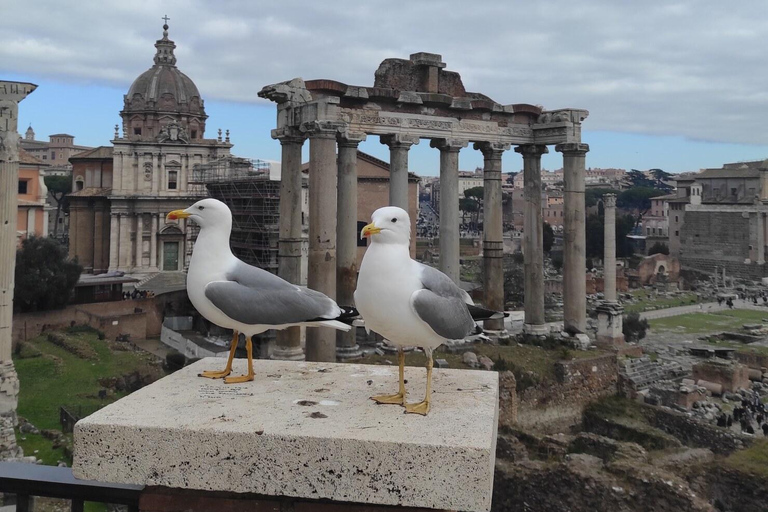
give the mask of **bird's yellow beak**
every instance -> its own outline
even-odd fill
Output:
[[[175,220],[182,219],[190,217],[190,214],[188,213],[184,210],[175,210],[170,212],[169,212],[166,217],[166,222],[169,220]]]
[[[370,237],[374,234],[380,233],[382,229],[377,227],[373,224],[375,223],[370,223],[363,228],[361,232],[361,239]]]

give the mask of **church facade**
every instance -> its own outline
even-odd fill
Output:
[[[76,189],[70,196],[70,240],[78,240],[75,244],[70,243],[70,256],[77,256],[87,271],[120,271],[134,275],[146,275],[158,272],[182,271],[186,267],[194,238],[194,227],[183,221],[165,224],[165,215],[171,210],[185,208],[200,198],[199,188],[193,182],[193,166],[231,157],[229,137],[205,138],[206,116],[203,100],[194,82],[176,67],[175,43],[168,38],[168,26],[164,25],[163,37],[155,43],[154,65],[135,80],[124,97],[124,105],[120,115],[122,119],[122,136],[117,125],[112,143],[111,166],[104,166],[94,157],[91,172],[109,172],[109,178],[75,180]],[[95,217],[101,209],[94,206],[108,204],[109,217],[97,223]],[[104,261],[105,242],[108,242],[108,261]],[[87,264],[101,260],[101,265]]]

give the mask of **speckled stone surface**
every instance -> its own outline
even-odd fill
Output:
[[[432,407],[428,416],[404,415],[400,405],[377,405],[368,397],[397,391],[397,366],[255,360],[256,381],[230,385],[196,376],[200,371],[222,369],[226,361],[208,357],[122,399],[77,423],[74,433],[74,475],[83,479],[205,490],[258,493],[268,495],[471,511],[489,511],[493,484],[498,407],[498,377],[496,372],[434,369]],[[422,399],[425,387],[425,369],[405,368],[410,403]],[[245,373],[245,360],[235,360],[234,374]]]

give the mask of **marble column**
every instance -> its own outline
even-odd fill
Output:
[[[137,271],[143,271],[143,214],[139,213],[136,216],[136,234],[135,257],[135,267]]]
[[[338,160],[337,223],[336,301],[341,306],[352,306],[354,302],[354,292],[356,287],[358,270],[357,261],[357,242],[359,235],[357,228],[357,154],[358,144],[365,139],[365,134],[347,134],[338,140],[339,154]],[[356,341],[356,329],[354,328],[347,332],[336,331],[336,358],[341,361],[362,358],[362,352]],[[406,179],[407,177],[407,160],[406,162]]]
[[[132,267],[131,254],[131,242],[130,237],[131,229],[130,225],[131,219],[127,213],[122,213],[120,216],[120,240],[119,263],[119,270],[126,272],[130,272]]]
[[[18,121],[18,104],[38,87],[34,84],[17,82],[0,81],[0,448],[0,460],[23,455],[21,450],[16,444],[14,429],[17,423],[16,411],[19,389],[19,381],[12,359],[12,330],[13,302],[17,240],[16,235],[18,208],[19,151]]]
[[[616,194],[606,194],[603,197],[604,217],[604,301],[596,307],[598,324],[596,340],[598,345],[607,348],[615,348],[624,344],[623,325],[623,309],[617,301],[616,280],[616,238],[615,234]]]
[[[484,157],[483,178],[484,182],[483,221],[483,284],[485,303],[485,307],[497,311],[503,311],[505,305],[504,294],[503,249],[502,196],[502,184],[501,177],[503,152],[510,148],[509,144],[482,142],[474,144],[474,148],[481,151]],[[502,331],[504,327],[503,319],[484,321],[484,328],[488,330]]]
[[[458,284],[460,280],[459,251],[460,244],[459,221],[459,181],[458,177],[459,163],[459,151],[468,145],[467,141],[448,139],[433,139],[429,145],[440,150],[440,190],[439,213],[440,220],[439,243],[440,254],[439,269]]]
[[[110,238],[109,261],[109,271],[117,271],[119,264],[119,216],[114,213],[110,213]]]
[[[278,136],[282,151],[279,216],[278,276],[294,284],[301,284],[302,206],[302,148],[305,138],[298,134]],[[277,331],[275,347],[271,357],[275,359],[288,360],[304,360],[304,353],[301,346],[301,335],[299,327],[294,327]]]
[[[158,214],[152,213],[151,216],[150,247],[150,271],[154,272],[158,272],[157,257],[158,229],[159,223]]]
[[[412,145],[418,144],[419,140],[417,136],[397,134],[381,136],[380,142],[390,147],[390,169],[389,192],[389,205],[399,207],[407,211],[409,210],[408,193],[408,153]]]
[[[336,241],[337,219],[337,181],[336,140],[340,127],[337,123],[323,122],[313,122],[303,126],[310,139],[309,186],[309,232],[308,287],[321,292],[332,298],[336,298]],[[323,327],[307,329],[306,359],[310,361],[336,361],[336,337],[335,330]]]
[[[585,225],[586,221],[585,202],[585,156],[589,149],[588,144],[578,143],[564,143],[557,145],[555,149],[563,154],[564,182],[564,255],[563,278],[564,330],[571,334],[585,333],[586,329],[586,244]]]
[[[763,211],[758,211],[756,215],[757,217],[757,228],[756,261],[759,266],[765,264],[765,234],[764,227],[765,219]]]
[[[541,155],[548,153],[546,145],[524,145],[516,147],[515,151],[523,155],[524,171],[524,226],[523,239],[524,261],[524,306],[525,310],[524,327],[524,332],[533,335],[546,335],[548,331],[544,318],[543,227],[542,203],[541,164]]]

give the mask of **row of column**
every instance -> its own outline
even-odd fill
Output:
[[[336,299],[340,305],[352,305],[357,274],[357,147],[366,135],[345,133],[339,123],[316,122],[300,131],[278,135],[282,148],[282,168],[278,275],[290,282],[299,283],[301,277],[301,149],[306,137],[310,142],[309,185],[309,237],[308,286]],[[569,143],[556,146],[556,150],[563,153],[565,177],[565,230],[564,281],[565,325],[567,330],[582,332],[586,330],[585,232],[584,171],[587,144]],[[525,323],[527,331],[534,334],[544,334],[543,220],[541,206],[541,155],[548,151],[545,145],[525,145],[514,148],[524,160],[526,206],[524,247],[525,257]],[[482,142],[473,146],[484,154],[484,285],[487,307],[497,310],[504,310],[503,242],[501,172],[501,157],[509,144]],[[459,210],[458,153],[469,142],[449,139],[432,139],[430,145],[440,150],[440,270],[459,283]],[[307,331],[306,359],[316,361],[331,361],[359,357],[360,353],[353,331],[342,333],[326,328],[314,328]],[[408,210],[408,150],[420,141],[415,136],[391,135],[381,137],[381,142],[390,146],[390,185],[389,204]],[[274,357],[278,359],[302,359],[299,328],[278,331]],[[503,320],[485,326],[489,329],[503,329]]]
[[[118,270],[123,271],[129,271],[135,267],[141,267],[143,258],[143,231],[144,227],[143,218],[145,214],[112,213],[110,229],[110,256],[109,267],[110,271]],[[151,219],[150,224],[150,271],[158,271],[158,233],[160,222],[160,213],[149,213]],[[135,245],[131,243],[131,233],[135,222]]]

